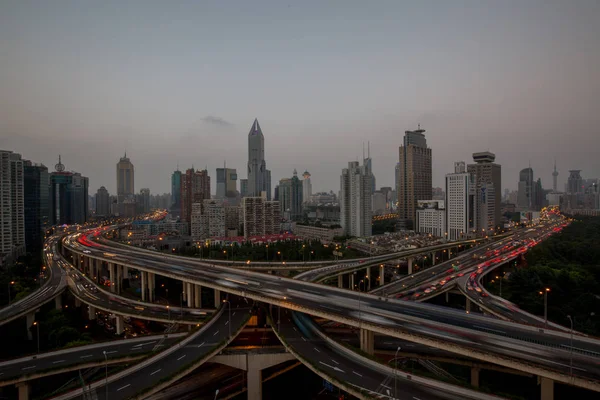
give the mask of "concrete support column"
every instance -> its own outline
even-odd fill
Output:
[[[92,321],[95,320],[96,316],[96,311],[95,307],[91,306],[88,306],[88,320]]]
[[[436,262],[435,256],[436,258],[436,252],[432,252],[431,255],[432,262],[432,266],[435,266]]]
[[[352,272],[349,276],[349,284],[350,290],[354,290],[355,288],[355,276]]]
[[[480,372],[481,368],[477,367],[471,367],[471,385],[474,387],[478,388],[480,384]]]
[[[154,302],[155,298],[155,274],[153,273],[147,272],[146,277],[147,277],[148,297],[148,301],[150,302]]]
[[[116,329],[116,333],[117,335],[121,335],[123,333],[124,329],[124,321],[122,316],[116,316],[115,319]]]
[[[466,298],[466,312],[469,313],[471,312],[471,302],[469,298]]]
[[[201,286],[199,285],[194,285],[194,307],[197,308],[202,308],[201,288]]]
[[[122,270],[123,268],[122,279],[129,279],[129,276],[128,267],[124,266],[123,265]]]
[[[35,320],[35,312],[34,312],[26,315],[26,324],[27,334],[28,340],[33,340],[33,336],[31,331],[31,327],[32,327]]]
[[[248,384],[247,391],[248,395],[247,400],[262,400],[262,371],[257,367],[249,367],[247,373],[247,386]]]
[[[80,300],[76,298],[75,301],[75,307],[79,308],[80,306],[81,308],[81,302]]]
[[[120,265],[116,264],[114,266],[115,273],[114,271],[115,279],[115,292],[118,294],[122,293],[121,292],[121,288],[122,282],[121,278],[122,272],[122,268]]]
[[[109,263],[108,265],[109,275],[109,279],[111,284],[110,289],[110,290],[113,294],[116,290],[115,281],[115,267],[114,263]]]
[[[370,291],[371,287],[371,268],[367,266],[366,271],[367,287],[367,291]]]
[[[29,400],[30,398],[30,386],[28,382],[23,382],[18,384],[17,383],[16,387],[18,390],[18,400]]]
[[[194,303],[194,292],[192,286],[194,286],[190,283],[185,283],[185,291],[187,300],[186,300],[188,308],[189,307],[193,307]]]
[[[147,273],[144,271],[140,271],[141,281],[141,287],[140,285],[141,291],[141,297],[142,301],[146,301],[147,287]]]
[[[371,331],[364,329],[360,329],[360,349],[368,354],[373,355],[374,353],[374,333]]]
[[[62,296],[60,295],[54,299],[55,301],[55,309],[57,310],[61,310],[62,308]]]
[[[214,292],[214,300],[215,308],[217,308],[220,306],[221,300],[221,295],[220,290],[215,289]]]
[[[384,285],[385,283],[385,267],[383,264],[379,266],[379,283],[380,285]]]
[[[543,377],[539,377],[541,389],[541,400],[554,400],[554,382],[552,379]]]
[[[338,275],[338,288],[342,288],[344,287],[343,284],[343,275]]]
[[[413,258],[409,258],[407,259],[408,265],[408,275],[411,275],[413,272]]]
[[[449,301],[449,293],[448,290],[445,294],[445,300],[447,304]]]

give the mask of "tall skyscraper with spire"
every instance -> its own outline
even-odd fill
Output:
[[[130,160],[125,151],[124,157],[120,158],[119,162],[117,164],[117,193],[118,203],[122,204],[125,199],[134,196],[135,192],[134,183],[134,167]]]
[[[556,159],[554,162],[554,170],[552,174],[553,178],[553,193],[557,193],[557,178],[559,174],[556,167]]]
[[[264,144],[264,135],[256,118],[248,135],[248,188],[247,197],[260,197],[262,192],[266,192],[267,200],[271,200],[271,173],[266,167]]]

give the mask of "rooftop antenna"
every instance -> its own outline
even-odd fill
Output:
[[[368,145],[367,149],[368,153],[367,152],[367,156],[370,160],[370,141],[368,141]]]
[[[420,123],[418,123],[418,130],[421,130]]]

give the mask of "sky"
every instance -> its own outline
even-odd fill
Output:
[[[147,186],[154,193],[170,192],[170,174],[177,168],[208,168],[215,193],[216,169],[225,163],[246,178],[247,136],[254,118],[258,118],[265,137],[265,158],[275,186],[279,179],[308,170],[312,175],[313,191],[338,191],[342,168],[362,155],[363,143],[369,142],[377,186],[394,186],[394,170],[404,131],[416,129],[420,122],[433,153],[433,186],[442,186],[455,161],[471,161],[473,152],[492,150],[502,168],[503,188],[516,189],[519,170],[530,165],[547,189],[551,187],[553,162],[557,160],[560,190],[571,169],[581,169],[583,178],[600,177],[600,1],[548,1],[521,0],[425,1],[172,1],[52,1],[0,0],[0,148],[20,153],[26,158],[54,169],[59,153],[67,169],[77,171],[90,178],[90,195],[104,185],[112,195],[116,192],[116,164],[125,151],[135,166],[135,191]]]

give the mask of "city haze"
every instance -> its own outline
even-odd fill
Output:
[[[502,167],[503,188],[516,189],[519,171],[531,164],[536,178],[541,177],[544,188],[551,188],[553,163],[556,156],[561,190],[570,169],[581,169],[584,177],[600,177],[597,149],[600,142],[598,103],[600,99],[600,3],[594,1],[554,2],[547,1],[459,2],[309,2],[287,4],[263,1],[195,4],[141,1],[95,3],[14,1],[0,3],[0,147],[21,153],[25,158],[44,163],[52,170],[60,153],[66,168],[90,177],[90,194],[103,184],[112,195],[116,193],[116,164],[126,151],[135,167],[136,191],[147,186],[154,193],[170,192],[170,174],[177,168],[208,168],[215,194],[216,167],[237,168],[239,177],[246,178],[248,131],[257,116],[265,137],[265,158],[274,183],[306,168],[312,175],[313,191],[339,190],[341,169],[362,156],[363,143],[369,142],[378,186],[394,186],[394,168],[404,132],[421,124],[433,153],[433,186],[443,186],[444,176],[458,159],[470,162],[472,152],[491,150]]]

